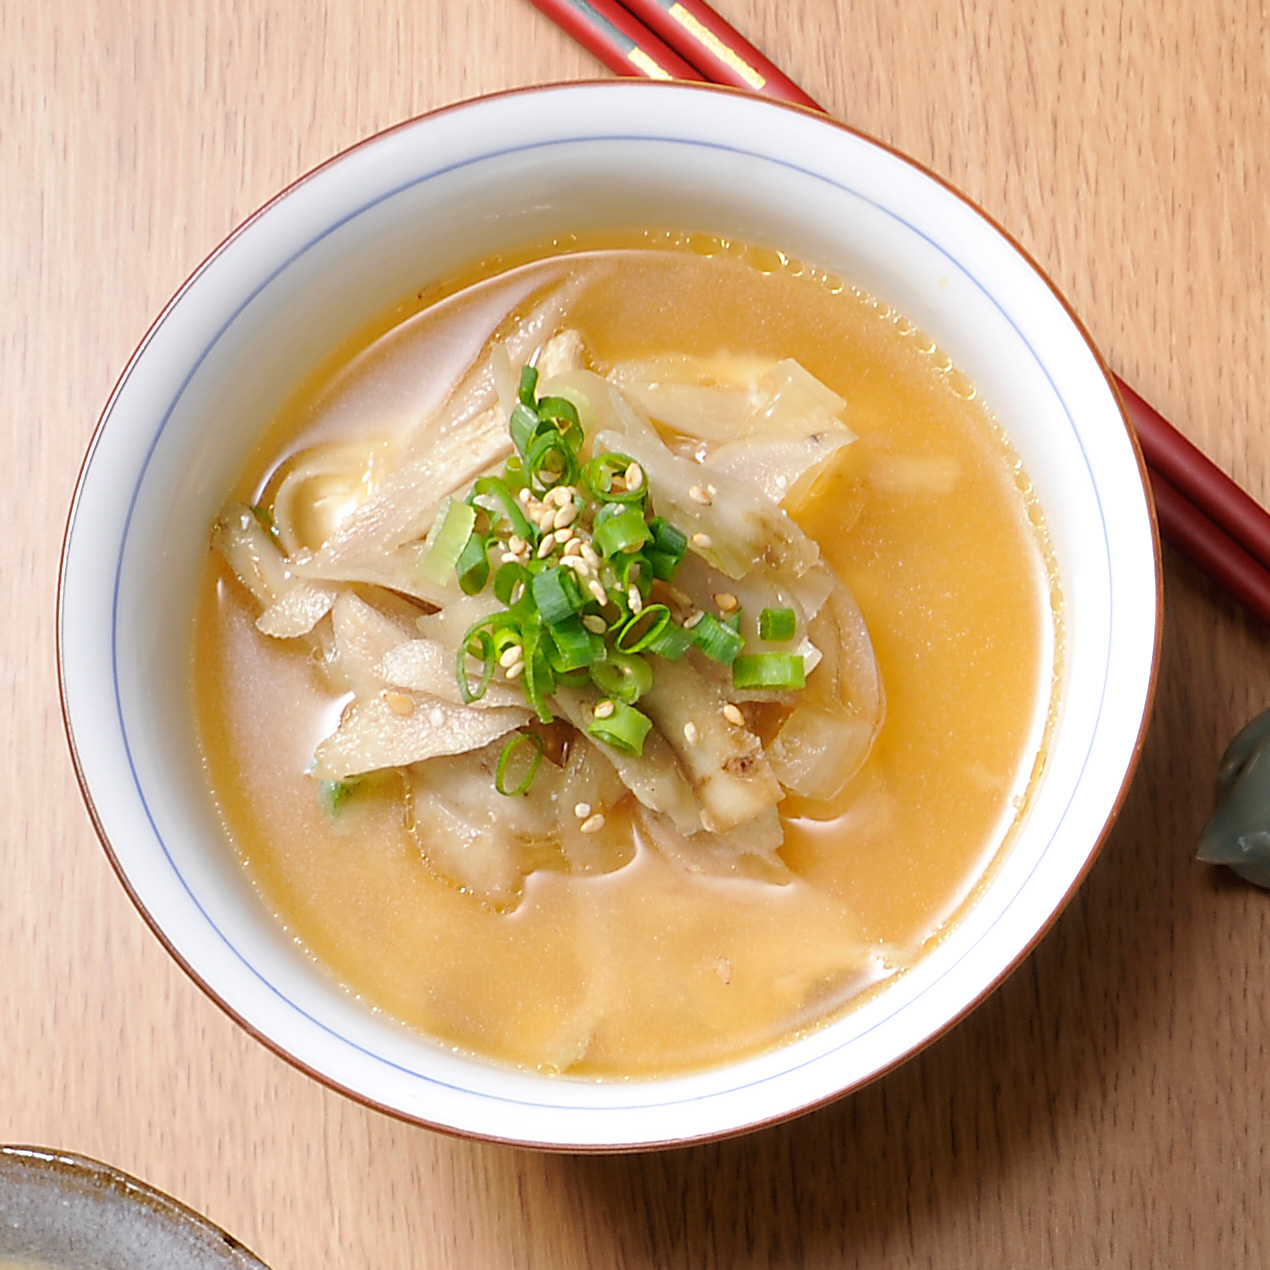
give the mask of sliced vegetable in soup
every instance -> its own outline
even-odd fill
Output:
[[[793,1037],[862,1000],[921,956],[956,920],[1005,848],[1040,766],[1055,676],[1058,594],[1040,518],[1019,465],[966,379],[907,321],[798,261],[698,236],[653,234],[491,260],[403,304],[319,368],[266,435],[216,522],[196,633],[195,701],[208,777],[227,829],[267,902],[315,958],[366,1001],[448,1045],[538,1070],[610,1077],[668,1073],[726,1060]]]

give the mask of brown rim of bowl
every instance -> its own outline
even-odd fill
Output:
[[[990,996],[1025,960],[1058,919],[1094,864],[1124,803],[1140,757],[1151,718],[1161,656],[1163,603],[1162,559],[1157,517],[1142,450],[1128,417],[1114,377],[1088,331],[1062,292],[1029,252],[1003,226],[947,180],[894,147],[816,110],[725,86],[617,78],[568,81],[504,90],[445,105],[371,134],[322,162],[279,191],[226,236],[197,266],[149,326],[117,380],[98,419],[79,471],[67,519],[58,571],[56,627],[57,672],[63,721],[77,781],[96,833],[119,880],[147,925],[188,977],[237,1024],[278,1057],[336,1093],[403,1122],[461,1138],[558,1153],[589,1154],[626,1154],[691,1146],[738,1137],[809,1114],[882,1078],[941,1038]],[[393,133],[478,103],[589,85],[650,93],[670,89],[739,97],[808,117],[871,144],[909,165],[957,198],[1002,236],[1046,284],[1084,340],[1113,397],[1136,458],[1151,526],[1156,600],[1152,660],[1142,716],[1125,774],[1104,824],[1077,877],[1030,940],[999,974],[951,1019],[878,1070],[829,1095],[772,1117],[738,1127],[677,1139],[611,1145],[545,1143],[481,1133],[434,1122],[385,1105],[343,1085],[294,1056],[248,1022],[201,978],[178,952],[140,901],[115,855],[87,787],[70,723],[63,665],[62,631],[63,587],[67,552],[84,479],[107,417],[135,365],[163,320],[197,279],[226,248],[277,203],[344,157]]]
[[[262,1270],[269,1269],[247,1246],[202,1214],[162,1191],[116,1167],[90,1157],[57,1149],[15,1144],[0,1144],[0,1164],[12,1160],[38,1173],[72,1177],[90,1183],[95,1189],[114,1192],[144,1205],[160,1215],[176,1219],[180,1224],[194,1228],[224,1243],[228,1251],[247,1257]]]

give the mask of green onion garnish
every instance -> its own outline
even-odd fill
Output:
[[[457,681],[464,704],[469,704],[483,697],[491,681],[497,661],[497,656],[494,641],[489,630],[483,629],[491,625],[493,618],[488,617],[480,620],[469,629],[461,641],[457,657]],[[481,678],[476,688],[472,688],[467,673],[467,659],[470,655],[481,662]]]
[[[519,402],[513,409],[509,421],[509,433],[518,452],[524,456],[540,424],[537,414],[530,404]]]
[[[594,533],[594,545],[601,555],[607,558],[619,553],[636,550],[651,538],[642,511],[632,508],[618,511],[603,519],[596,517]]]
[[[471,537],[476,518],[476,509],[467,503],[451,497],[438,514],[428,538],[429,550],[418,565],[421,578],[442,586],[448,582],[463,550]]]
[[[672,661],[680,661],[690,649],[696,645],[696,632],[671,621],[665,625],[648,646],[646,650]]]
[[[576,454],[564,436],[553,427],[541,431],[531,440],[525,453],[525,471],[532,485],[543,488],[562,483],[571,483],[577,479],[578,471]]]
[[[642,651],[649,648],[671,621],[669,609],[663,604],[654,604],[646,607],[626,621],[618,631],[614,641],[614,646],[618,652],[628,654]]]
[[[588,727],[588,733],[623,753],[637,757],[641,755],[645,738],[652,727],[652,721],[640,711],[620,701],[613,701],[614,712],[603,718],[593,718]]]
[[[762,640],[774,642],[786,642],[793,639],[796,631],[796,615],[792,608],[763,608],[759,620],[759,635]]]
[[[532,732],[518,732],[508,739],[500,754],[495,775],[495,786],[498,793],[508,796],[526,795],[542,760],[544,745],[541,737]],[[506,787],[507,773],[513,757],[525,744],[529,744],[534,751],[528,762],[527,769],[518,783],[511,790]]]
[[[635,490],[614,491],[613,486],[614,477],[623,476],[634,461],[631,457],[617,452],[609,452],[594,457],[583,469],[581,480],[587,491],[596,501],[618,503],[642,503],[647,497],[647,484],[643,483]]]
[[[804,661],[802,655],[766,652],[737,656],[732,663],[733,687],[785,690],[801,689],[805,687]]]
[[[475,533],[470,534],[457,559],[454,564],[460,587],[465,594],[472,595],[480,592],[484,587],[489,577],[490,569],[487,553],[488,536]]]
[[[582,446],[584,435],[577,409],[567,398],[555,396],[540,398],[537,404],[537,412],[541,420],[550,420],[556,423],[562,436],[576,453]]]
[[[554,673],[560,675],[591,667],[606,656],[604,641],[598,636],[586,629],[578,617],[573,616],[547,626],[544,631],[544,641],[547,645],[547,657]]]
[[[536,541],[538,532],[525,515],[505,480],[497,476],[486,476],[477,479],[468,501],[479,504],[493,515],[503,515],[510,521],[514,533],[531,543]]]
[[[555,719],[544,699],[554,690],[556,680],[542,647],[541,628],[537,622],[531,622],[522,629],[522,646],[524,650],[525,670],[520,678],[527,698],[541,722],[550,723]]]
[[[703,654],[719,664],[730,665],[736,660],[744,641],[741,635],[709,613],[705,613],[692,631],[696,644]]]
[[[577,612],[583,607],[586,598],[574,572],[559,565],[534,574],[532,581],[532,595],[542,621],[549,626],[559,623]]]
[[[591,671],[591,677],[599,689],[615,701],[632,704],[648,692],[653,682],[653,670],[644,658],[615,652],[605,660],[594,665]]]
[[[355,789],[355,782],[323,780],[319,784],[319,800],[326,814],[333,818],[338,814],[343,805],[351,796]]]
[[[536,367],[527,364],[522,367],[519,380],[518,395],[521,403],[532,410],[535,403],[535,394],[539,373]]]

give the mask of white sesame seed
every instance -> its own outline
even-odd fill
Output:
[[[710,505],[712,500],[710,495],[699,485],[692,485],[689,490],[689,496],[696,502],[703,505]]]
[[[398,692],[387,691],[383,693],[383,701],[393,713],[402,716],[407,716],[413,713],[415,707],[412,698]]]
[[[642,611],[643,605],[642,598],[637,587],[633,584],[628,587],[627,596],[629,606],[633,614],[637,615]]]
[[[712,540],[706,533],[698,532],[692,535],[691,541],[694,546],[703,549],[708,549],[712,547]]]
[[[556,511],[555,507],[547,507],[535,517],[535,522],[543,533],[549,533],[553,530]]]
[[[433,727],[439,727],[445,722],[445,712],[440,706],[434,706],[429,713],[429,721]]]
[[[589,542],[582,540],[581,553],[584,559],[591,565],[599,565],[599,556]]]
[[[509,551],[503,551],[500,556],[500,562],[505,564],[508,563],[518,563],[520,559],[516,552]]]
[[[578,575],[580,580],[585,580],[590,573],[590,566],[578,555],[567,554],[561,558],[560,564],[571,569]]]
[[[510,604],[515,605],[524,596],[525,587],[523,582],[517,582],[512,591],[510,599]]]
[[[592,806],[588,803],[583,801],[577,803],[574,808],[574,815],[580,820],[585,820],[592,814]]]
[[[542,539],[536,554],[538,559],[544,559],[551,553],[555,546],[555,539],[553,534],[549,534]]]
[[[610,717],[615,713],[616,705],[612,700],[605,699],[598,702],[593,709],[593,717],[600,719],[604,719]]]
[[[703,611],[696,611],[689,616],[683,623],[684,629],[693,629],[702,621],[705,615]]]
[[[525,669],[525,661],[519,661],[507,668],[504,673],[507,680],[511,681],[520,677],[523,673]]]
[[[632,462],[625,471],[624,478],[628,491],[636,491],[643,485],[643,472],[638,462]]]
[[[571,525],[576,520],[578,513],[578,506],[571,500],[559,509],[555,518],[557,529]]]
[[[690,745],[696,745],[698,738],[698,730],[694,722],[690,721],[683,726],[683,734],[686,742]]]
[[[572,489],[567,486],[558,486],[549,491],[545,497],[544,502],[557,508],[562,509],[566,503],[570,502],[572,498]]]
[[[532,497],[532,493],[528,487],[524,487],[518,492],[517,499],[523,504],[528,504]]]
[[[582,621],[587,630],[596,634],[604,634],[607,629],[607,624],[603,618],[598,615],[588,614],[583,617]]]
[[[513,534],[509,538],[507,544],[508,550],[515,554],[519,554],[523,552],[527,549],[528,545],[526,541],[518,535]]]
[[[575,532],[571,527],[557,528],[554,533],[554,538],[557,544],[567,544],[572,538]]]
[[[595,579],[591,579],[588,585],[588,588],[591,594],[599,603],[603,604],[607,602],[607,595],[602,585]]]
[[[717,487],[712,484],[707,484],[706,491],[712,498],[718,495]]]
[[[517,662],[523,659],[524,653],[523,647],[518,644],[511,644],[504,650],[499,659],[499,663],[502,667],[507,668],[513,665]]]
[[[565,557],[572,557],[581,558],[582,554],[582,544],[579,538],[575,537],[570,539],[565,543],[564,550]]]
[[[605,824],[605,817],[600,813],[596,813],[584,820],[580,827],[580,832],[587,834],[592,834],[601,830]]]
[[[739,603],[735,595],[725,592],[721,593],[715,593],[713,597],[716,604],[723,612],[728,613],[733,611],[738,607]]]
[[[729,702],[724,705],[722,712],[727,721],[737,726],[743,726],[745,721],[742,713],[738,707],[734,704]]]

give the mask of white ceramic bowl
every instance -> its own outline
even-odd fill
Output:
[[[1060,296],[1016,246],[961,196],[895,153],[816,115],[723,90],[611,81],[510,93],[444,110],[378,135],[316,170],[257,213],[194,274],[149,332],[109,400],[82,474],[68,529],[60,591],[60,662],[65,715],[81,780],[99,831],[131,896],[177,960],[240,1022],[290,1061],[354,1097],[417,1122],[482,1137],[562,1148],[617,1149],[696,1140],[770,1123],[862,1085],[929,1042],[991,989],[1039,938],[1084,874],[1120,803],[1138,748],[1153,685],[1158,623],[1158,551],[1140,460],[1102,362]],[[261,428],[317,357],[405,293],[489,251],[573,230],[653,224],[697,228],[775,246],[851,279],[918,323],[971,376],[1023,459],[1048,520],[1063,587],[1067,640],[1060,713],[1043,782],[1005,865],[949,938],[874,1000],[803,1040],[715,1070],[669,1080],[600,1083],[519,1073],[453,1053],[366,1011],[310,964],[265,910],[224,839],[201,774],[190,726],[189,651],[194,592],[213,515]]]

